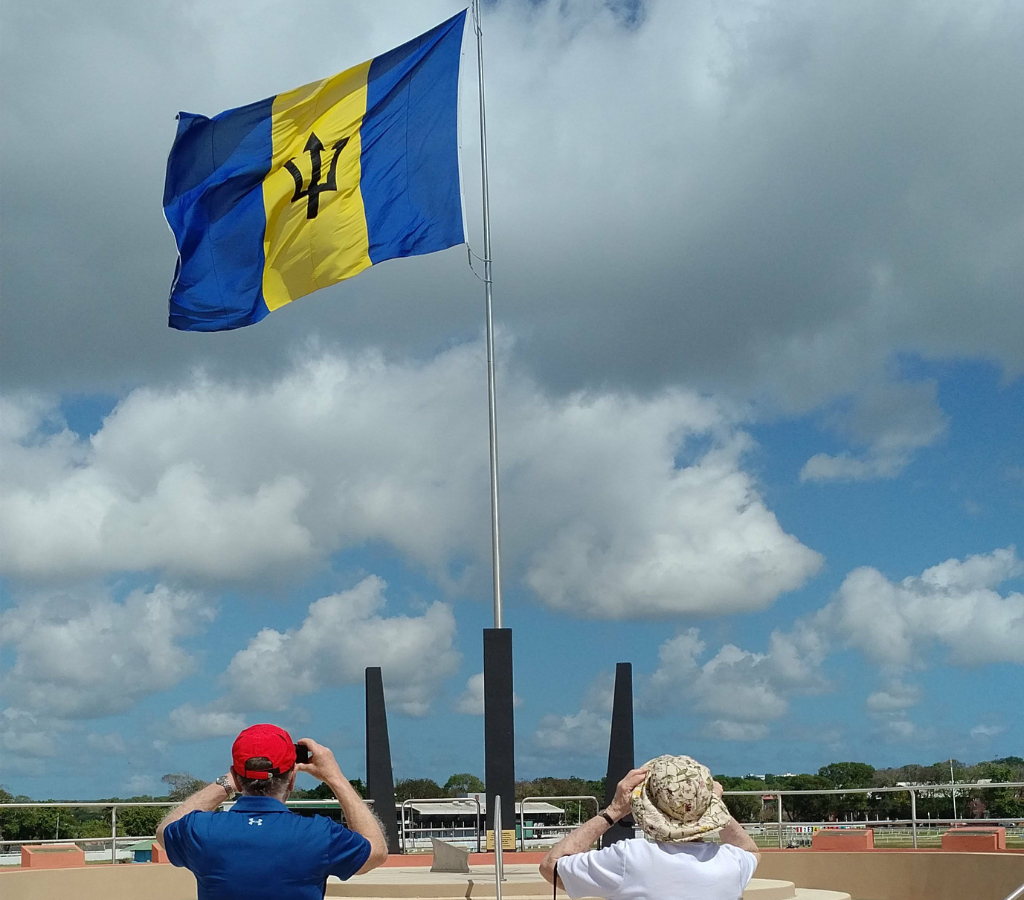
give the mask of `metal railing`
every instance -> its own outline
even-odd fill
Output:
[[[96,802],[56,801],[54,802],[18,802],[0,803],[0,811],[7,809],[46,808],[90,808],[111,810],[111,863],[116,864],[117,843],[147,839],[154,836],[117,836],[117,809],[146,807],[151,808],[175,808],[183,801]],[[82,843],[109,840],[104,836],[92,836],[46,839],[16,839],[0,840],[0,847],[27,844]],[[290,800],[285,804],[290,807],[319,806],[340,807],[340,803],[335,800]],[[227,811],[234,805],[234,801],[226,801],[216,808]],[[364,800],[365,805],[372,806],[373,800]]]
[[[547,801],[593,801],[595,808],[595,816],[600,811],[600,805],[596,797],[589,795],[564,795],[562,796],[534,797],[524,798],[521,803],[519,812],[520,826],[520,844],[521,850],[525,852],[526,848],[526,840],[525,807],[528,802]],[[538,831],[546,826],[532,826]]]
[[[909,793],[911,807],[911,819],[886,820],[888,825],[907,824],[911,826],[913,848],[918,849],[918,827],[928,821],[935,823],[948,823],[955,827],[969,824],[971,820],[963,818],[922,820],[917,816],[917,795],[963,791],[1009,788],[1024,788],[1024,782],[988,782],[982,783],[929,784],[904,785],[888,787],[794,790],[787,789],[743,791],[723,791],[724,796],[753,796],[774,798],[777,806],[778,847],[784,850],[783,796],[802,796],[855,794],[874,795],[888,793]],[[1020,823],[1022,817],[1010,818],[985,817],[984,822]],[[837,826],[837,822],[803,822],[794,824],[804,825]]]
[[[1024,883],[1009,895],[1004,900],[1018,900],[1024,896]]]
[[[98,808],[111,810],[111,863],[116,865],[117,827],[117,810],[121,808],[144,807],[168,807],[172,808],[178,805],[180,801],[127,802],[119,803],[89,802],[72,802],[22,803],[0,803],[0,809],[33,808]],[[50,841],[28,840],[15,840],[11,841],[0,841],[0,845],[50,843]],[[76,839],[70,838],[63,841],[52,841],[58,843],[74,843]],[[90,839],[106,841],[106,837]],[[136,837],[131,840],[140,840]]]
[[[406,853],[407,845],[406,834],[407,830],[406,821],[406,808],[412,804],[451,804],[460,800],[465,802],[470,800],[474,803],[476,808],[475,830],[476,848],[479,853],[481,849],[481,806],[478,797],[469,797],[467,798],[431,798],[417,799],[411,798],[401,802],[400,813],[400,846],[402,854]],[[437,829],[410,829],[410,831],[437,830]]]
[[[335,798],[326,798],[324,799],[311,799],[289,800],[285,801],[285,805],[289,807],[322,807],[327,806],[340,808],[340,802]],[[373,799],[361,798],[363,803],[368,806],[373,806],[375,801]],[[226,808],[233,806],[234,802],[233,800],[222,805]]]
[[[839,825],[855,826],[862,823],[829,821],[807,822],[784,822],[784,796],[805,797],[819,795],[875,795],[891,793],[904,793],[910,796],[911,818],[883,820],[886,828],[909,826],[913,848],[919,847],[919,828],[947,825],[954,827],[969,826],[973,820],[962,817],[922,819],[917,812],[917,795],[1012,788],[1024,788],[1024,782],[991,782],[993,783],[923,784],[883,787],[801,790],[771,789],[748,791],[724,791],[724,796],[751,796],[772,798],[776,802],[775,821],[769,824],[778,829],[778,846],[785,849],[785,827],[835,827]],[[117,836],[118,810],[137,807],[172,808],[179,804],[174,801],[107,802],[97,801],[85,802],[64,801],[60,802],[20,802],[0,803],[0,809],[89,808],[111,810],[111,837],[100,836],[45,839],[0,839],[0,847],[27,844],[110,842],[112,863],[117,861],[117,844],[144,839],[139,836]],[[520,826],[520,847],[526,848],[525,803],[542,801],[593,801],[596,809],[600,808],[597,798],[591,795],[532,797],[523,800],[519,810]],[[401,850],[406,850],[406,832],[437,830],[428,828],[415,829],[406,824],[405,808],[412,804],[449,804],[456,801],[451,798],[406,799],[401,805]],[[288,807],[341,807],[336,799],[321,800],[289,800]],[[472,831],[479,852],[481,844],[481,806],[478,798],[459,798],[473,801],[476,807],[476,823]],[[985,817],[982,821],[1012,825],[1024,822],[1024,817]],[[535,830],[551,830],[557,826],[533,826]],[[219,809],[230,809],[234,802],[224,802]],[[373,800],[363,800],[368,806],[372,806]],[[1014,900],[1024,897],[1019,893],[1014,895]],[[865,818],[863,825],[873,824]],[[756,826],[762,823],[744,823]]]

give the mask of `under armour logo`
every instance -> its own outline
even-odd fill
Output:
[[[325,147],[314,131],[309,137],[304,150],[310,154],[311,162],[311,179],[308,188],[303,188],[303,177],[293,159],[285,162],[284,167],[292,176],[295,183],[295,190],[292,198],[292,203],[304,197],[307,198],[307,219],[315,219],[319,211],[319,194],[325,191],[337,191],[337,180],[336,175],[340,151],[348,144],[349,137],[342,138],[333,145],[334,154],[329,165],[327,179],[321,185],[322,165],[321,154]]]
[[[255,818],[251,817],[248,819],[248,823],[251,827],[251,825],[262,826],[262,818]]]

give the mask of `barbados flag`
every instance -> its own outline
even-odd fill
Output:
[[[383,260],[435,252],[464,242],[457,134],[458,78],[466,11],[396,49],[332,77],[213,117],[180,113],[177,134],[168,160],[163,207],[177,244],[179,258],[170,297],[169,326],[185,331],[220,331],[250,325],[294,299],[350,277]]]

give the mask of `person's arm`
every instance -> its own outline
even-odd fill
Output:
[[[193,811],[212,811],[216,809],[227,800],[228,794],[224,787],[215,782],[205,786],[193,794],[172,810],[161,820],[157,826],[155,834],[156,841],[164,848],[164,831],[169,824],[182,818]],[[228,779],[237,787],[233,774],[229,772]]]
[[[603,815],[598,815],[579,826],[548,851],[540,866],[540,874],[549,884],[554,884],[556,862],[562,857],[585,852],[611,827]],[[630,799],[633,788],[646,777],[646,769],[634,769],[618,784],[614,799],[605,812],[617,822],[629,814],[631,810],[631,803]]]
[[[341,771],[331,750],[306,737],[298,741],[310,750],[310,762],[297,764],[298,770],[309,774],[328,785],[338,800],[344,815],[347,827],[362,836],[370,843],[371,851],[365,863],[355,874],[363,874],[381,865],[388,857],[387,844],[377,819]]]
[[[758,863],[760,862],[760,851],[758,846],[742,826],[731,816],[729,822],[719,833],[721,842],[735,846],[754,855]],[[716,781],[714,785],[714,792],[720,799],[723,794],[722,785]]]

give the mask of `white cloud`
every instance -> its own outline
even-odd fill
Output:
[[[70,725],[60,720],[38,715],[23,709],[8,707],[0,711],[0,747],[4,752],[7,761],[12,757],[32,759],[43,759],[56,757],[60,751],[59,743],[61,734],[69,729]]]
[[[244,716],[238,713],[227,712],[214,709],[199,709],[188,703],[173,709],[169,714],[170,736],[175,741],[185,742],[202,741],[216,737],[235,736],[247,726]]]
[[[174,435],[174,399],[160,411],[139,398],[144,391],[131,395],[95,436],[85,441],[65,429],[47,437],[46,428],[48,412],[32,402],[38,417],[32,430],[25,431],[24,409],[14,432],[0,431],[5,466],[0,491],[6,515],[0,522],[0,539],[6,548],[4,570],[29,577],[75,576],[158,569],[217,577],[235,577],[248,566],[258,565],[261,571],[310,556],[309,536],[292,519],[294,507],[303,498],[304,488],[289,474],[240,487],[207,466],[201,455],[176,454],[169,448],[184,437]],[[192,425],[201,427],[204,412],[198,409]],[[147,428],[156,443],[144,447]],[[230,469],[229,459],[220,463]]]
[[[411,715],[425,715],[444,680],[458,667],[459,653],[452,648],[456,627],[450,606],[435,601],[419,616],[383,616],[386,582],[377,576],[369,576],[351,589],[311,602],[306,617],[298,628],[284,632],[263,628],[231,661],[223,678],[230,694],[221,704],[242,711],[286,709],[292,698],[332,686],[362,683],[366,666],[381,666],[389,708]]]
[[[874,732],[879,738],[887,743],[897,744],[910,743],[922,745],[928,745],[934,741],[936,735],[935,728],[928,726],[922,726],[909,719],[901,712],[897,712],[886,715],[877,716]]]
[[[89,718],[124,712],[145,696],[171,687],[192,671],[194,660],[179,641],[199,631],[214,617],[214,610],[197,594],[157,585],[151,591],[137,589],[118,602],[103,591],[55,592],[30,596],[0,615],[0,644],[10,644],[15,654],[14,664],[0,683],[4,694],[25,709],[66,718]]]
[[[92,732],[86,736],[86,746],[91,750],[103,756],[118,756],[127,754],[128,750],[120,733],[116,732],[103,734]]]
[[[689,683],[698,675],[699,669],[697,659],[703,654],[706,644],[699,638],[699,629],[692,628],[663,642],[658,651],[658,667],[651,677],[646,695],[641,695],[641,705],[653,714],[667,711],[678,702],[680,687]]]
[[[717,736],[761,734],[763,723],[783,717],[789,709],[789,697],[794,694],[817,693],[827,688],[827,681],[819,668],[827,651],[827,642],[819,632],[804,623],[796,623],[790,632],[774,631],[770,637],[767,653],[754,653],[730,644],[723,645],[713,657],[701,663],[706,646],[697,629],[690,629],[663,643],[658,652],[658,666],[640,693],[640,708],[649,715],[665,714],[682,705],[711,719],[709,733]],[[755,737],[729,737],[730,740],[751,740]],[[759,727],[745,728],[741,723],[751,723]]]
[[[947,645],[953,662],[966,665],[997,661],[1016,662],[1023,660],[1024,596],[1014,592],[1002,597],[993,589],[1024,570],[1012,547],[961,560],[949,560],[894,585],[873,569],[856,569],[848,575],[831,603],[784,628],[773,630],[763,653],[726,643],[710,656],[698,628],[690,628],[663,642],[658,650],[658,665],[649,677],[638,679],[637,709],[643,714],[660,717],[682,707],[704,719],[703,733],[710,738],[733,741],[758,741],[770,735],[770,723],[787,715],[794,696],[820,693],[830,688],[824,664],[834,645],[845,642],[863,651],[874,662],[882,665],[883,683],[865,699],[875,736],[886,743],[931,743],[937,736],[934,728],[914,722],[906,712],[922,700],[921,686],[906,681],[907,668],[925,668],[924,651],[931,642]],[[575,735],[604,721],[585,702],[576,716],[549,716],[542,722],[543,742],[555,749],[582,743]],[[986,738],[989,725],[977,725],[971,736]]]
[[[608,397],[590,401],[581,398],[564,415],[545,419],[537,430],[541,446],[560,458],[545,471],[537,468],[530,496],[548,499],[540,516],[551,524],[545,543],[532,556],[525,580],[549,606],[581,615],[605,618],[649,617],[697,612],[732,613],[764,608],[780,593],[796,588],[819,569],[822,558],[783,531],[758,494],[753,480],[739,467],[747,442],[741,435],[719,436],[714,447],[689,465],[676,469],[673,458],[687,435],[714,437],[693,413],[710,414],[694,407],[694,398],[672,392],[648,405]],[[552,498],[563,498],[563,506],[550,506]]]
[[[560,715],[550,714],[543,717],[534,732],[533,739],[534,745],[539,751],[550,754],[565,753],[575,757],[600,756],[607,753],[609,737],[610,722],[609,717],[589,710],[582,709],[578,712],[570,715]]]
[[[995,588],[1024,570],[1012,546],[960,560],[952,559],[895,583],[874,568],[858,568],[847,576],[824,615],[834,629],[878,663],[899,666],[922,664],[925,651],[934,643],[946,647],[951,661],[963,665],[981,665],[994,662],[1024,662],[1024,594],[1012,591],[1001,597]]]
[[[134,774],[127,779],[124,783],[124,790],[127,796],[159,796],[163,795],[166,789],[161,786],[159,779],[154,776],[141,774]]]
[[[314,351],[278,380],[256,384],[217,382],[198,376],[184,388],[132,391],[88,440],[45,423],[54,412],[34,401],[19,404],[2,436],[4,520],[0,524],[5,571],[22,578],[59,580],[129,570],[211,579],[283,578],[342,549],[384,540],[453,590],[471,591],[487,583],[487,451],[478,419],[482,345],[476,343],[448,349],[424,363],[392,363],[373,353],[350,359]],[[646,399],[602,392],[552,398],[526,378],[504,371],[501,413],[506,572],[520,576],[548,606],[589,617],[615,618],[763,610],[782,592],[798,587],[821,566],[821,557],[782,530],[741,463],[750,443],[734,411],[690,391],[670,390]]]
[[[614,677],[609,673],[602,673],[595,678],[588,688],[578,712],[568,715],[548,714],[540,720],[532,736],[533,747],[541,757],[563,754],[574,757],[599,757],[607,754],[609,740],[614,687]]]
[[[889,680],[884,689],[874,692],[867,697],[866,704],[869,711],[878,712],[891,712],[908,708],[917,705],[921,698],[921,691],[919,686],[904,683],[900,678],[895,677]]]
[[[861,458],[845,452],[837,455],[817,454],[807,461],[800,472],[800,481],[845,481],[897,477],[908,464],[916,451],[933,443],[945,432],[947,421],[937,402],[937,384],[933,381],[911,382],[892,382],[875,385],[864,390],[850,412],[837,420],[836,428],[856,442],[870,445]]]
[[[728,720],[714,720],[708,724],[704,731],[708,737],[731,741],[757,741],[766,738],[770,732],[767,725],[748,722],[736,722]]]
[[[455,706],[457,712],[469,715],[484,715],[484,687],[483,672],[471,676],[467,681],[464,691],[457,700]]]
[[[483,716],[484,712],[484,676],[481,672],[473,675],[468,679],[464,690],[455,703],[455,710],[462,714]],[[513,704],[517,709],[524,704],[520,695],[513,693]]]
[[[894,477],[902,470],[903,465],[894,465],[892,460],[878,458],[864,459],[857,458],[848,453],[833,455],[821,453],[810,457],[800,471],[800,480],[817,482],[834,481],[859,481]]]
[[[1007,730],[1006,726],[1000,725],[993,725],[979,724],[971,729],[970,736],[975,739],[984,740],[999,736]]]
[[[734,645],[726,643],[716,656],[704,664],[697,682],[694,686],[696,708],[700,711],[711,714],[724,714],[739,720],[762,720],[780,718],[788,709],[788,703],[768,673],[765,655],[742,650]]]

